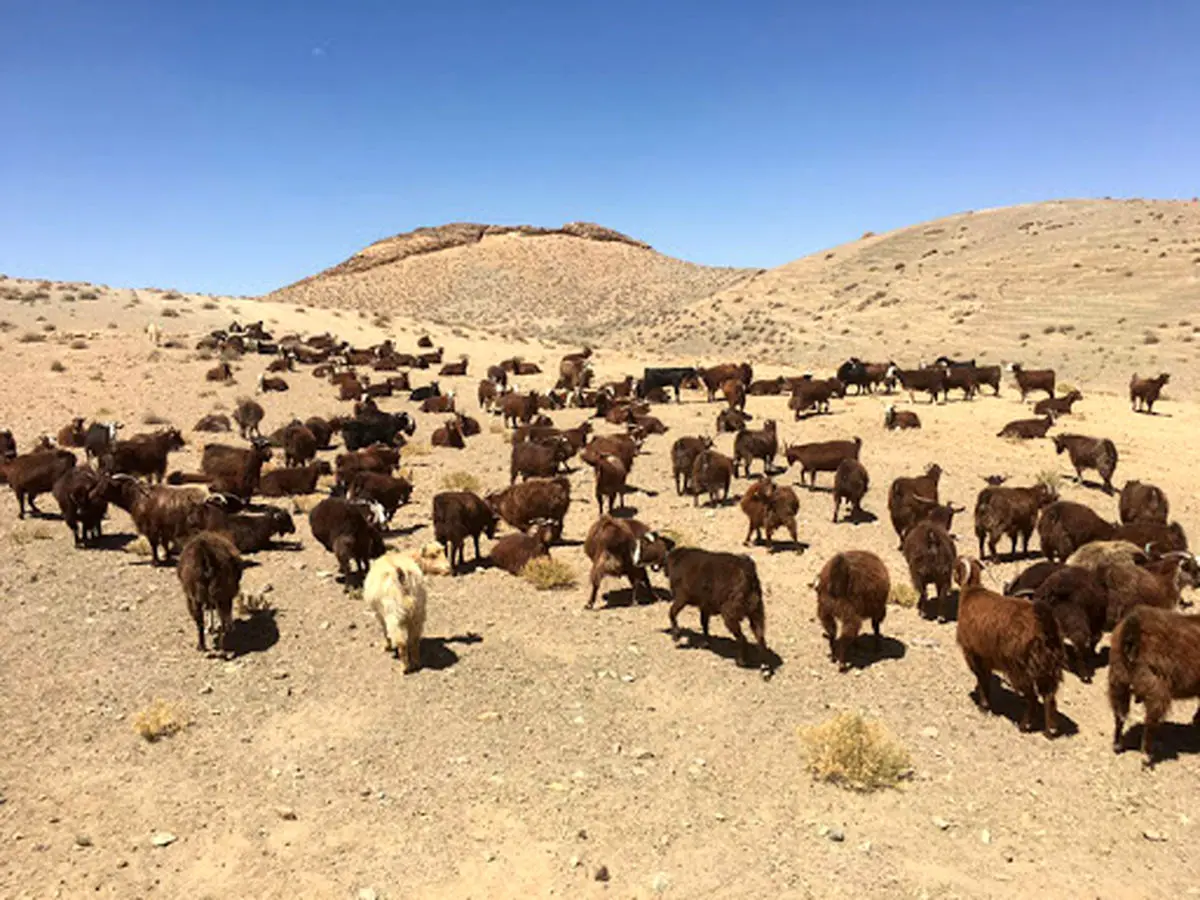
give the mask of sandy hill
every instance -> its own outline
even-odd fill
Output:
[[[1130,370],[1167,369],[1186,379],[1180,365],[1197,361],[1200,326],[1200,204],[1175,201],[1070,200],[971,212],[862,239],[779,267],[716,293],[709,303],[662,311],[661,324],[618,338],[625,346],[652,346],[676,356],[749,355],[768,361],[823,368],[853,354],[869,357],[888,356],[910,364],[943,352],[1056,365],[1073,380],[1114,388],[1127,382]]]
[[[658,316],[662,310],[693,305],[715,292],[748,279],[756,270],[705,267],[666,256],[623,234],[589,223],[571,223],[558,229],[461,223],[432,228],[424,228],[377,242],[337,266],[268,295],[268,299],[307,305],[419,316],[452,324],[494,323],[494,331],[604,343],[608,333],[630,333],[638,322]]]

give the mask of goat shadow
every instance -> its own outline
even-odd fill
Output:
[[[91,549],[105,551],[117,551],[122,550],[136,539],[138,535],[122,533],[115,533],[113,534],[103,534],[97,539],[89,543],[84,549]]]
[[[1003,716],[1018,727],[1026,712],[1026,703],[1024,698],[1012,691],[1000,678],[993,674],[989,680],[989,688],[992,714]],[[1060,705],[1057,711],[1057,736],[1062,737],[1074,736],[1079,733],[1079,725],[1063,712]],[[1039,701],[1038,708],[1034,715],[1035,731],[1043,731],[1044,713],[1043,706]]]
[[[686,639],[677,645],[678,649],[692,650],[697,649],[706,649],[727,660],[737,661],[737,642],[734,638],[722,635],[712,634],[706,644],[702,632],[686,627],[680,627],[680,634]],[[768,648],[766,655],[748,633],[747,669],[758,667],[767,670],[773,675],[783,664],[783,659],[773,650]],[[663,629],[663,633],[670,635],[670,627]],[[743,628],[748,631],[748,624],[743,623]]]
[[[899,660],[905,658],[907,651],[907,646],[899,639],[885,635],[881,635],[881,645],[879,651],[875,650],[873,634],[860,634],[847,648],[846,660],[851,669],[865,669],[876,663],[886,660]]]
[[[634,518],[638,512],[638,506],[629,504],[631,505],[618,506],[609,510],[609,515],[615,518],[622,519]]]
[[[806,412],[796,415],[794,421],[802,421],[821,416],[829,416],[837,414],[841,414],[841,410],[836,413],[832,410],[827,410],[823,412],[820,411]]]
[[[709,500],[704,501],[694,507],[695,508],[711,509],[724,508],[736,505],[740,500],[740,495],[727,497],[715,501]]]
[[[1138,410],[1134,414],[1170,418],[1174,417],[1174,414],[1155,411],[1150,411],[1143,409]]]
[[[788,552],[804,553],[811,547],[810,543],[804,541],[780,540],[768,541],[764,540],[754,542],[754,546],[766,546],[769,554],[776,554]]]
[[[833,485],[821,485],[814,483],[807,483],[802,481],[792,483],[811,493],[820,493],[832,495],[834,491]]]
[[[843,512],[839,517],[837,524],[848,523],[854,525],[867,524],[871,524],[878,521],[878,516],[872,512],[862,509],[856,512],[852,510],[848,513]]]
[[[628,608],[636,606],[647,606],[660,602],[672,600],[672,596],[669,589],[651,586],[653,596],[647,600],[644,590],[638,590],[636,602],[634,591],[628,587],[600,593],[598,598],[602,604],[601,609],[618,608]]]
[[[1105,488],[1102,482],[1076,477],[1075,480],[1080,487],[1098,490],[1109,496],[1115,495],[1116,491],[1112,488]]]
[[[280,633],[276,620],[277,611],[273,609],[251,611],[247,618],[235,620],[225,643],[225,649],[234,658],[253,653],[264,652],[272,647],[279,641]]]
[[[388,537],[407,537],[428,526],[426,523],[417,523],[412,525],[404,526],[389,527],[384,530],[383,534]]]
[[[1155,727],[1152,749],[1152,764],[1167,760],[1177,760],[1182,754],[1193,755],[1200,754],[1200,730],[1195,724],[1164,721]],[[1138,723],[1128,727],[1122,737],[1121,746],[1122,750],[1131,750],[1140,749],[1145,723]]]
[[[455,644],[472,645],[483,641],[483,637],[477,633],[469,632],[467,634],[450,636],[446,638],[422,637],[420,644],[420,659],[422,668],[437,671],[449,669],[459,661],[459,654],[448,645]]]

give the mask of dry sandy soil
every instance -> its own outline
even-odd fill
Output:
[[[970,507],[986,473],[1005,472],[1018,481],[1069,468],[1046,441],[1015,445],[992,436],[1024,410],[1007,384],[1000,398],[917,407],[927,427],[909,435],[884,432],[880,398],[847,399],[830,415],[793,423],[782,398],[750,398],[755,416],[776,418],[789,442],[861,435],[873,485],[865,506],[879,521],[833,526],[828,492],[801,490],[802,551],[752,548],[766,592],[768,641],[784,662],[772,680],[736,667],[719,622],[713,649],[671,646],[664,602],[630,606],[626,584],[607,582],[608,605],[585,612],[586,586],[548,593],[495,570],[432,580],[423,670],[407,677],[384,651],[373,617],[328,576],[334,564],[296,514],[298,546],[260,554],[243,583],[254,594],[269,585],[274,614],[239,621],[241,655],[227,662],[197,653],[175,573],[120,549],[133,528],[119,510],[106,523],[110,549],[78,552],[55,517],[18,522],[12,494],[0,495],[0,540],[5,544],[0,670],[0,896],[356,896],[366,888],[383,897],[851,897],[1156,897],[1200,894],[1195,839],[1200,739],[1188,726],[1195,704],[1179,702],[1161,736],[1171,757],[1149,772],[1136,753],[1112,754],[1104,672],[1089,686],[1068,675],[1059,700],[1070,734],[1056,741],[1019,733],[1011,715],[981,715],[967,697],[972,682],[954,644],[953,626],[921,621],[913,609],[890,608],[882,659],[863,648],[852,674],[838,675],[814,621],[813,577],[832,552],[853,547],[878,551],[898,582],[907,577],[886,513],[885,490],[893,477],[942,463],[945,496]],[[186,431],[201,415],[251,391],[262,362],[245,359],[231,388],[206,384],[195,337],[237,315],[286,329],[333,330],[360,344],[390,335],[406,350],[425,328],[397,319],[382,329],[354,314],[273,303],[111,290],[81,300],[87,288],[15,282],[1,282],[9,379],[0,414],[22,447],[76,415],[122,418],[132,432],[150,410],[184,428],[190,446],[172,464],[192,469],[208,436]],[[1158,416],[1133,415],[1119,391],[1131,368],[1074,368],[1090,345],[1036,327],[1064,318],[1056,308],[1037,320],[1032,305],[1007,331],[1030,330],[1029,359],[1053,363],[1086,394],[1068,428],[1113,437],[1122,452],[1116,481],[1139,476],[1164,486],[1185,529],[1200,528],[1196,483],[1200,409],[1172,384]],[[718,407],[685,392],[685,403],[655,409],[672,430],[649,441],[632,474],[637,517],[710,549],[740,549],[745,520],[737,507],[698,508],[671,487],[669,445],[679,435],[711,431]],[[862,711],[885,724],[912,755],[913,777],[898,789],[862,796],[811,779],[795,731],[845,710]],[[487,490],[507,483],[507,446],[485,415],[484,432],[463,450],[411,454],[416,491],[389,541],[402,548],[429,541],[429,501],[449,472],[472,472]],[[479,366],[516,352],[552,371],[564,347],[437,325],[434,340]],[[287,377],[293,389],[263,399],[272,429],[292,416],[343,411],[328,385],[302,372]],[[587,467],[571,475],[575,499],[557,557],[587,578],[580,541],[596,514]],[[131,721],[159,697],[191,723],[173,737],[147,744]],[[600,348],[596,363],[603,378],[639,371],[647,356]],[[1062,492],[1115,518],[1115,500],[1067,481]],[[152,351],[140,331],[153,315],[183,346]],[[1151,313],[1178,322],[1198,309],[1162,300]],[[871,356],[908,354],[881,339],[852,346]],[[904,316],[915,330],[941,315],[930,302]],[[449,380],[475,415],[473,377]],[[1021,567],[1004,563],[984,576],[996,587]],[[967,551],[974,546],[968,514],[955,525]],[[420,444],[438,422],[418,413]],[[572,425],[585,414],[570,410],[555,419]],[[168,847],[151,843],[162,831],[176,836]],[[551,374],[521,380],[547,387]]]

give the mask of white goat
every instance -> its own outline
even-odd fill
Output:
[[[420,642],[426,616],[427,593],[424,574],[416,559],[410,553],[392,552],[373,560],[364,581],[363,598],[371,607],[384,633],[385,649],[404,661],[406,674],[414,671],[420,667]]]

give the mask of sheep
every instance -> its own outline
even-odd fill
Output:
[[[523,532],[528,530],[536,521],[547,521],[554,524],[553,542],[561,537],[564,520],[570,506],[570,482],[564,475],[551,478],[534,478],[487,495],[485,501],[492,510],[509,525]]]
[[[837,440],[786,446],[785,453],[789,466],[798,462],[801,466],[800,481],[803,486],[806,473],[810,475],[810,484],[815,487],[816,476],[820,472],[836,472],[842,461],[846,459],[858,459],[862,445],[862,438],[856,437],[851,440]]]
[[[907,429],[921,429],[921,423],[917,413],[906,410],[897,410],[894,404],[888,404],[885,410],[884,426],[887,430]]]
[[[201,469],[215,490],[222,493],[229,493],[248,501],[258,489],[262,465],[272,457],[272,450],[264,439],[257,438],[250,448],[239,448],[217,443],[206,444],[203,449]]]
[[[52,491],[64,521],[71,530],[76,547],[87,546],[102,537],[102,522],[105,516],[108,504],[99,473],[89,466],[71,466],[53,484]]]
[[[795,491],[789,487],[776,485],[769,477],[763,477],[748,488],[741,498],[740,507],[748,520],[748,529],[743,544],[750,545],[752,537],[761,543],[765,527],[767,543],[773,543],[773,532],[779,528],[787,528],[793,543],[797,543],[796,517],[799,505]]]
[[[1107,590],[1095,572],[1086,568],[1068,565],[1060,567],[1050,573],[1031,593],[1033,601],[1047,604],[1052,609],[1066,646],[1073,650],[1076,672],[1084,683],[1091,683],[1094,672],[1096,658],[1096,646],[1106,627],[1109,602]]]
[[[712,447],[712,439],[706,436],[700,437],[682,437],[677,439],[672,446],[671,452],[672,468],[677,494],[682,495],[690,490],[690,480],[693,464],[697,455]]]
[[[590,572],[591,591],[585,609],[594,608],[602,579],[607,576],[626,577],[629,581],[635,602],[639,586],[644,586],[646,594],[653,600],[653,590],[646,569],[647,564],[660,567],[668,554],[674,547],[674,542],[658,534],[637,519],[616,519],[609,515],[601,515],[590,527],[584,541],[583,549],[592,564]]]
[[[409,553],[393,552],[377,557],[370,565],[363,583],[363,599],[372,610],[383,632],[386,652],[403,661],[405,675],[420,669],[420,643],[426,618],[427,594],[425,576],[418,562]]]
[[[997,433],[997,437],[1027,440],[1044,438],[1048,431],[1054,424],[1054,418],[1051,414],[1042,418],[1011,420]]]
[[[280,377],[269,377],[264,373],[259,375],[257,382],[257,390],[259,393],[274,392],[283,392],[288,390],[289,386],[286,380]]]
[[[331,474],[332,470],[327,461],[320,460],[301,467],[275,469],[261,474],[258,491],[263,497],[275,497],[310,494],[315,493],[319,476]]]
[[[1052,369],[1032,370],[1025,370],[1020,364],[1014,363],[1008,367],[1015,377],[1020,394],[1020,398],[1023,403],[1028,394],[1035,391],[1045,391],[1050,398],[1055,397],[1056,372]]]
[[[765,420],[761,430],[742,430],[736,435],[733,451],[733,475],[737,476],[740,464],[744,464],[745,477],[749,478],[751,464],[754,459],[762,459],[764,466],[764,473],[768,473],[773,466],[774,459],[778,452],[778,442],[775,419]]]
[[[388,474],[360,470],[348,484],[347,496],[352,500],[373,501],[380,504],[384,512],[384,523],[390,522],[399,507],[409,502],[412,491],[412,483],[406,477],[394,477]]]
[[[886,566],[878,556],[870,552],[852,550],[839,553],[828,560],[821,570],[814,585],[817,598],[817,615],[830,646],[831,660],[837,663],[840,673],[850,669],[846,658],[848,649],[857,637],[863,620],[870,619],[873,628],[875,653],[882,649],[881,624],[886,617],[886,606],[890,591],[890,578]]]
[[[238,398],[233,415],[233,420],[239,427],[239,431],[242,438],[247,440],[260,435],[259,426],[265,415],[263,407],[251,398]]]
[[[42,512],[36,506],[36,498],[41,494],[51,492],[59,479],[76,465],[76,456],[68,450],[51,450],[35,451],[0,462],[0,478],[9,484],[18,500],[19,508],[19,518],[25,518],[27,502],[31,514],[41,516]]]
[[[443,424],[434,431],[431,437],[431,445],[436,446],[462,449],[466,446],[463,437],[462,428],[458,419],[447,419]]]
[[[619,457],[612,455],[603,455],[597,458],[587,456],[581,457],[594,467],[595,495],[599,513],[604,514],[604,500],[608,498],[609,512],[613,512],[616,501],[619,499],[621,506],[625,507],[626,480],[628,473]]]
[[[711,448],[698,454],[693,461],[690,483],[694,506],[699,504],[700,493],[707,493],[711,504],[728,500],[731,481],[735,470],[734,461],[729,457]]]
[[[81,448],[85,447],[86,431],[84,425],[85,419],[78,417],[59,430],[56,438],[58,446]]]
[[[234,380],[234,372],[231,365],[227,362],[222,362],[205,372],[205,380],[211,382],[227,383]]]
[[[908,566],[912,584],[919,596],[918,609],[923,618],[933,618],[935,614],[939,624],[948,620],[950,590],[955,562],[957,557],[954,540],[945,528],[937,523],[926,520],[917,523],[908,531],[902,542],[902,551]],[[936,592],[932,610],[929,606],[927,589],[930,582],[934,585]]]
[[[211,532],[200,532],[187,541],[180,554],[177,571],[184,592],[188,610],[197,628],[197,650],[206,651],[205,632],[205,611],[214,611],[219,615],[220,624],[217,640],[218,650],[226,647],[232,626],[232,606],[240,586],[243,564],[237,549],[226,536]]]
[[[352,578],[352,565],[358,573],[365,573],[371,561],[385,553],[382,537],[383,511],[377,504],[367,504],[335,497],[326,497],[309,512],[309,524],[314,537],[326,550],[335,553],[343,580],[348,585]]]
[[[1123,753],[1123,732],[1132,699],[1136,698],[1144,704],[1145,710],[1141,747],[1147,767],[1154,764],[1154,731],[1169,712],[1172,700],[1200,697],[1200,617],[1140,606],[1121,621],[1112,636],[1109,664],[1109,699],[1114,718],[1113,748],[1115,753]],[[1192,721],[1193,728],[1200,727],[1200,710]]]
[[[209,496],[205,491],[195,488],[174,488],[161,485],[148,485],[127,474],[119,473],[112,475],[103,474],[101,486],[110,500],[129,514],[138,533],[145,537],[150,547],[153,566],[161,565],[186,538],[197,532],[205,514],[204,508]],[[161,547],[163,558],[158,555]]]
[[[955,579],[960,588],[960,595],[956,639],[968,666],[976,678],[976,688],[972,695],[981,710],[991,711],[990,689],[991,673],[997,671],[1004,674],[1016,692],[1026,699],[1026,711],[1020,723],[1021,731],[1033,730],[1039,695],[1044,703],[1044,727],[1047,738],[1057,736],[1056,694],[1061,683],[1064,654],[1061,636],[1052,609],[1047,605],[999,595],[981,586],[982,565],[976,560],[962,557],[955,565]]]
[[[1083,469],[1094,469],[1102,476],[1104,493],[1113,494],[1112,478],[1118,463],[1118,454],[1114,443],[1106,438],[1096,438],[1074,434],[1060,434],[1053,438],[1056,454],[1060,455],[1066,450],[1076,473],[1078,483],[1083,484],[1082,473]]]
[[[1119,496],[1119,519],[1122,524],[1130,524],[1136,522],[1150,522],[1166,524],[1168,520],[1170,507],[1168,499],[1164,491],[1155,485],[1135,480],[1125,482]]]
[[[704,643],[709,642],[709,620],[713,614],[719,614],[737,642],[737,664],[747,666],[747,642],[740,623],[743,618],[747,618],[759,647],[764,672],[770,673],[769,651],[765,639],[765,613],[761,586],[754,561],[749,556],[691,548],[676,547],[666,554],[663,566],[669,579],[672,601],[668,615],[672,640],[677,644],[681,636],[678,621],[679,612],[687,605],[699,607]]]
[[[1142,411],[1148,414],[1152,413],[1154,403],[1158,400],[1162,390],[1169,380],[1169,374],[1163,373],[1154,378],[1141,379],[1135,373],[1132,377],[1130,383],[1130,397],[1132,408],[1134,412]]]
[[[942,471],[941,467],[935,463],[928,467],[924,475],[915,477],[897,477],[889,487],[888,506],[891,521],[898,538],[902,540],[904,535],[911,526],[925,516],[930,505],[938,502],[938,487]]]
[[[1039,415],[1052,415],[1056,417],[1071,414],[1074,403],[1082,399],[1081,391],[1074,389],[1062,396],[1046,398],[1037,402],[1034,407],[1034,414]]]
[[[436,540],[444,546],[453,573],[458,566],[465,563],[465,542],[468,537],[473,538],[476,560],[480,560],[479,536],[485,532],[490,539],[494,537],[498,517],[494,510],[482,499],[470,491],[441,492],[434,496],[432,502],[432,517]]]
[[[192,431],[205,432],[227,432],[231,431],[232,425],[229,417],[223,414],[214,414],[204,415],[193,427]]]
[[[554,539],[555,524],[550,522],[538,522],[526,533],[516,533],[503,536],[492,545],[488,556],[492,565],[513,575],[519,575],[527,563],[534,558],[549,555],[549,547]]]
[[[863,515],[861,504],[869,488],[869,474],[867,470],[857,458],[845,458],[839,464],[834,475],[833,498],[833,523],[837,524],[842,501],[847,502],[851,506],[850,520],[855,520]]]
[[[1022,542],[1022,552],[1028,555],[1030,539],[1036,528],[1038,517],[1041,510],[1058,499],[1056,491],[1044,482],[1030,487],[1012,487],[990,486],[979,492],[974,513],[974,527],[979,546],[980,560],[997,556],[997,544],[1001,537],[1008,536],[1011,541],[1011,557],[1016,558],[1018,537]],[[985,539],[988,545],[985,553]]]
[[[1048,505],[1042,510],[1037,527],[1042,553],[1052,561],[1064,561],[1076,550],[1089,542],[1112,540],[1116,526],[1100,518],[1091,508],[1075,502],[1059,500]]]

